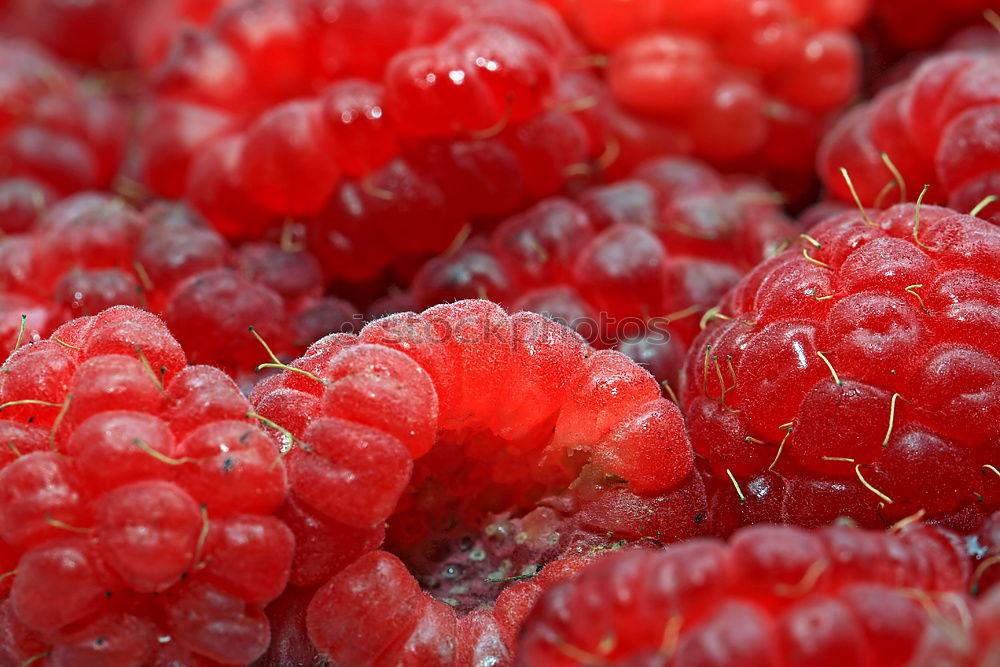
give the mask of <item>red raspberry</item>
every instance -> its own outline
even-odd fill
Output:
[[[957,2],[944,4],[929,0],[873,0],[872,35],[884,47],[898,51],[908,51],[935,46],[962,26],[982,22],[984,10],[995,10],[995,4],[989,0],[961,0]]]
[[[271,643],[266,654],[255,663],[259,667],[285,667],[289,665],[324,665],[325,661],[309,639],[305,628],[307,608],[313,594],[312,590],[289,586],[281,597],[268,604],[266,611],[272,628]]]
[[[686,9],[666,0],[629,0],[612,3],[596,0],[549,0],[590,47],[608,54],[607,80],[618,101],[631,110],[652,116],[662,124],[678,129],[690,139],[696,155],[724,166],[765,174],[801,197],[811,181],[805,174],[811,167],[822,128],[830,112],[846,104],[857,89],[860,72],[860,48],[847,29],[859,23],[867,14],[867,0],[831,3],[768,0],[708,1]]]
[[[65,195],[81,190],[107,188],[118,171],[128,131],[124,110],[113,99],[78,80],[76,75],[50,54],[33,43],[0,36],[0,88],[3,92],[4,104],[0,112],[0,189],[7,190],[13,186],[5,183],[5,179],[18,178],[30,179],[32,187],[38,188],[44,198],[51,197],[52,190]],[[4,231],[13,222],[1,222]]]
[[[969,572],[963,560],[961,545],[955,536],[918,524],[893,535],[838,525],[811,532],[792,527],[761,525],[740,530],[726,543],[713,539],[697,539],[662,550],[630,549],[609,556],[584,569],[579,576],[544,593],[525,622],[520,644],[520,664],[570,665],[653,664],[721,666],[739,664],[776,665],[977,665],[997,648],[999,597],[976,606],[964,593]]]
[[[287,251],[274,244],[261,242],[235,249],[185,207],[155,204],[141,214],[111,196],[82,193],[53,204],[25,229],[0,239],[0,257],[11,258],[0,272],[0,346],[13,349],[20,335],[25,342],[50,333],[57,324],[73,316],[92,315],[112,305],[135,305],[162,314],[195,363],[211,363],[234,373],[250,373],[259,354],[259,346],[246,329],[255,325],[278,353],[291,358],[328,332],[361,328],[354,307],[339,299],[323,296],[322,273],[315,257],[304,251]],[[27,315],[23,337],[19,328],[22,313]]]
[[[20,35],[42,44],[60,56],[88,66],[116,69],[128,66],[130,59],[126,44],[127,24],[123,19],[128,15],[135,0],[91,0],[82,3],[59,0],[8,0],[0,5],[0,27],[5,33]]]
[[[694,450],[706,458],[715,501],[716,530],[724,533],[745,520],[818,525],[846,513],[865,525],[878,525],[918,512],[969,533],[1000,503],[1000,476],[979,474],[997,461],[1000,425],[992,416],[1000,406],[1000,332],[993,314],[1000,303],[1000,229],[980,219],[940,207],[899,205],[882,212],[848,213],[826,219],[802,236],[801,244],[759,265],[725,296],[717,312],[725,318],[713,321],[692,345],[685,366],[681,397]]]
[[[520,619],[541,589],[611,543],[649,539],[667,542],[700,532],[702,492],[693,469],[680,415],[647,373],[617,352],[595,351],[571,330],[530,312],[510,315],[488,301],[463,301],[371,322],[357,337],[336,335],[319,341],[289,369],[256,385],[251,400],[258,412],[283,428],[275,433],[285,449],[291,493],[282,514],[298,536],[291,580],[295,585],[321,587],[309,605],[307,624],[311,641],[338,664],[358,664],[413,655],[418,662],[465,664],[481,660],[509,661]],[[505,586],[535,573],[545,564],[539,579]]]
[[[176,36],[186,30],[206,26],[221,7],[232,4],[238,0],[163,0],[153,3],[134,3],[129,21],[127,40],[129,45],[132,58],[140,69],[151,72],[167,57],[170,46]]]
[[[331,152],[337,160],[322,159],[324,151],[314,144],[295,151],[296,131],[302,137],[354,135],[358,139],[390,134],[450,136],[457,131],[480,131],[501,123],[526,121],[541,111],[541,101],[553,95],[554,67],[568,49],[562,26],[546,11],[525,1],[516,6],[526,18],[512,18],[512,12],[485,0],[454,5],[443,3],[400,2],[390,10],[379,3],[348,2],[335,13],[320,0],[298,4],[269,0],[236,3],[218,14],[210,31],[181,39],[158,77],[158,90],[163,98],[214,107],[231,115],[233,123],[252,137],[240,170],[249,175],[262,166],[281,172],[281,163],[270,160],[286,150],[294,157],[315,159],[327,172],[310,184],[293,183],[300,191],[284,193],[287,200],[267,198],[255,191],[265,209],[277,214],[295,213],[299,205],[312,214],[319,210],[317,203],[336,184],[341,161],[347,168],[356,158],[342,147]],[[226,87],[218,88],[201,66],[209,64],[230,74]],[[348,88],[351,76],[369,79],[364,89]],[[296,120],[297,108],[309,108],[310,121]],[[382,163],[399,150],[389,142]],[[305,96],[316,98],[314,104],[295,99]],[[365,174],[381,164],[366,165]],[[297,67],[276,67],[276,61]],[[474,113],[477,102],[487,106]]]
[[[1000,51],[995,47],[982,50],[957,50],[927,59],[906,80],[879,93],[874,100],[844,116],[824,138],[818,160],[820,175],[832,195],[846,202],[855,197],[841,170],[845,167],[861,204],[879,207],[896,199],[904,200],[925,184],[930,185],[925,200],[976,213],[995,222],[1000,221],[1000,205],[984,198],[994,194],[1000,181],[1000,166],[995,149],[1000,133]]]
[[[29,230],[33,227],[38,217],[57,197],[56,193],[49,187],[36,181],[25,178],[10,178],[0,182],[0,229],[5,235],[19,233]]]
[[[51,339],[22,346],[7,359],[0,380],[0,431],[6,446],[0,465],[0,525],[9,594],[0,605],[0,654],[5,664],[21,664],[45,654],[56,664],[149,665],[174,657],[183,664],[247,664],[263,654],[269,643],[269,627],[261,607],[285,590],[295,543],[289,526],[272,515],[285,499],[286,469],[236,385],[217,368],[187,365],[184,352],[158,318],[136,308],[118,307],[64,324]]]
[[[973,593],[982,594],[995,587],[1000,579],[1000,512],[996,512],[986,520],[975,539],[973,552],[975,569],[973,575],[972,587]],[[993,475],[993,470],[984,472]]]
[[[665,158],[645,163],[629,179],[583,191],[575,203],[562,198],[550,198],[500,224],[488,239],[474,239],[456,252],[428,262],[413,279],[412,295],[419,308],[460,298],[488,297],[513,308],[546,313],[576,328],[588,341],[603,346],[617,345],[630,356],[649,365],[655,376],[675,386],[681,357],[698,329],[698,319],[746,272],[792,236],[791,227],[765,189],[750,180],[724,178],[705,165],[685,159]]]
[[[560,19],[546,8],[526,0],[345,1],[240,0],[222,9],[205,31],[179,34],[170,56],[155,75],[156,98],[141,134],[144,181],[161,196],[185,197],[222,233],[232,239],[257,239],[294,218],[306,225],[309,248],[321,259],[329,280],[356,282],[374,279],[387,269],[444,251],[465,225],[486,222],[561,191],[570,179],[586,178],[616,162],[622,171],[649,154],[687,150],[677,135],[628,116],[616,106],[605,85],[592,74],[574,68],[577,50]]]

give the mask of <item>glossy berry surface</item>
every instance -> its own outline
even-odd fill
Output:
[[[704,457],[717,494],[713,513],[723,533],[744,520],[819,525],[845,513],[865,525],[888,523],[919,511],[962,530],[973,530],[1000,501],[1000,477],[987,473],[998,454],[998,422],[991,417],[1000,405],[1000,351],[993,331],[1000,278],[1000,230],[986,221],[941,207],[898,205],[883,211],[848,212],[820,222],[791,249],[758,266],[722,299],[719,315],[692,345],[686,361],[681,396],[694,449]]]
[[[0,667],[304,667],[727,666],[1000,667],[1000,195],[1000,15],[979,0],[172,0],[0,0]]]
[[[726,178],[702,162],[679,158],[663,158],[642,163],[630,178],[584,190],[573,200],[560,197],[547,199],[499,224],[488,238],[475,238],[456,251],[428,262],[414,278],[410,294],[419,308],[459,298],[487,297],[513,308],[545,313],[569,325],[594,344],[603,347],[615,346],[644,365],[659,379],[676,387],[682,356],[699,329],[699,320],[741,276],[793,238],[792,226],[774,203],[773,193],[758,181]]]
[[[599,171],[604,153],[630,157],[642,152],[624,133],[646,132],[623,116],[597,78],[570,65],[578,50],[562,21],[543,5],[525,0],[400,1],[396,2],[245,0],[221,6],[203,30],[178,32],[164,61],[151,74],[156,99],[145,119],[140,141],[143,179],[156,193],[171,197],[185,196],[221,232],[232,239],[254,239],[292,222],[304,229],[311,249],[324,260],[330,280],[363,281],[374,277],[403,259],[444,251],[462,227],[480,218],[512,213],[520,206],[560,191],[569,180]],[[670,150],[679,145],[666,132],[648,143]]]
[[[182,348],[159,319],[140,309],[121,306],[63,324],[51,338],[21,346],[5,361],[0,379],[0,434],[6,445],[0,463],[0,534],[10,570],[5,574],[0,653],[5,665],[43,659],[53,665],[233,664],[248,664],[264,653],[270,642],[270,628],[261,607],[285,590],[294,551],[294,537],[289,527],[274,515],[286,495],[286,472],[279,452],[262,430],[237,386],[220,369],[188,364]]]
[[[62,0],[7,0],[0,4],[0,31],[37,42],[76,65],[111,71],[125,69],[133,60],[129,46],[129,29],[134,13],[146,4],[132,0],[91,0],[87,2],[66,2]],[[156,4],[195,4],[185,0]]]
[[[899,200],[915,199],[925,184],[929,186],[924,201],[945,204],[964,212],[972,211],[994,222],[1000,221],[1000,206],[986,198],[995,194],[1000,183],[1000,164],[996,153],[1000,140],[1000,41],[995,39],[987,48],[950,50],[927,59],[905,80],[880,92],[873,100],[847,113],[825,137],[817,160],[820,174],[831,195],[848,203],[853,197],[840,169],[846,168],[863,205],[879,207]]]
[[[997,597],[977,605],[963,594],[969,573],[962,560],[961,542],[953,535],[917,524],[890,535],[841,525],[810,531],[784,526],[764,525],[741,529],[726,542],[701,537],[663,550],[632,549],[613,554],[587,567],[574,579],[546,591],[527,618],[520,642],[520,664],[573,665],[604,665],[619,664],[720,666],[744,663],[759,665],[867,665],[982,664],[997,647]]]
[[[309,605],[305,623],[313,643],[337,663],[361,664],[413,654],[439,655],[431,663],[510,662],[520,619],[542,588],[611,545],[645,538],[667,542],[700,532],[704,498],[676,406],[662,398],[654,378],[618,352],[596,351],[571,330],[530,312],[510,315],[488,301],[463,301],[393,316],[368,324],[357,337],[339,335],[320,340],[286,372],[260,382],[250,397],[257,411],[283,428],[274,432],[285,448],[291,494],[283,511],[299,542],[290,580],[298,586],[321,586]]]

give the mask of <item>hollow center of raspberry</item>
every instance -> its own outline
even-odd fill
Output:
[[[446,439],[437,443],[430,453],[416,462],[412,481],[389,522],[385,547],[399,557],[426,591],[463,614],[491,604],[505,587],[533,575],[546,563],[559,555],[561,513],[549,507],[539,507],[537,502],[563,493],[575,477],[574,466],[540,469],[531,453],[512,453],[487,436]]]

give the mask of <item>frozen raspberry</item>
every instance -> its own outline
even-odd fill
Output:
[[[929,185],[924,202],[938,202],[1000,223],[1000,205],[988,197],[995,194],[1000,183],[1000,164],[996,152],[1000,131],[1000,40],[991,49],[950,51],[925,60],[908,79],[880,92],[871,102],[849,112],[825,136],[818,160],[820,174],[831,195],[843,201],[851,201],[854,195],[841,170],[845,168],[862,205],[879,207],[898,201],[913,200],[923,186]]]
[[[611,546],[643,540],[669,542],[701,531],[703,497],[678,412],[651,376],[618,352],[594,350],[573,331],[532,312],[509,315],[489,301],[461,301],[423,311],[392,316],[368,324],[358,336],[335,335],[319,341],[280,375],[261,381],[250,398],[257,412],[281,427],[273,432],[285,449],[291,493],[282,514],[297,536],[291,582],[319,589],[307,608],[307,629],[312,642],[338,665],[413,659],[421,664],[466,664],[488,661],[509,662],[520,620],[540,590]]]
[[[82,190],[107,188],[118,171],[128,130],[127,117],[117,101],[78,80],[75,74],[53,56],[33,43],[0,36],[0,88],[4,101],[0,114],[0,189],[10,192],[12,186],[4,183],[6,179],[29,178],[42,188],[42,197],[51,197],[51,189],[63,195]],[[3,222],[3,229],[12,223]]]
[[[969,577],[958,538],[920,524],[907,526],[894,535],[843,526],[829,527],[813,532],[786,526],[755,526],[738,531],[728,542],[701,538],[661,550],[629,549],[609,556],[584,569],[579,576],[544,593],[526,620],[520,645],[520,664],[571,665],[651,664],[660,665],[871,665],[978,664],[997,647],[996,600],[977,606],[963,593]]]
[[[0,469],[0,530],[10,593],[1,604],[0,655],[13,665],[46,655],[56,664],[149,665],[167,653],[217,664],[248,664],[265,652],[271,635],[262,607],[285,590],[294,551],[293,533],[274,513],[285,500],[286,468],[236,385],[220,369],[187,365],[185,353],[160,320],[145,311],[121,306],[65,324],[51,339],[22,346],[7,359],[0,377],[0,432],[6,446]]]
[[[317,260],[308,252],[285,250],[273,243],[259,242],[234,249],[223,237],[183,206],[155,204],[141,213],[109,195],[82,193],[55,203],[27,224],[28,228],[0,239],[0,257],[9,258],[0,272],[0,344],[11,350],[20,336],[23,343],[49,334],[54,327],[70,317],[91,315],[113,305],[133,305],[162,315],[190,355],[192,362],[216,365],[234,373],[250,373],[259,355],[259,345],[247,330],[254,325],[279,354],[292,359],[314,341],[331,332],[359,330],[360,319],[351,303],[323,294],[323,276]],[[28,316],[21,331],[21,314]]]
[[[867,0],[831,3],[766,0],[708,1],[685,9],[665,0],[633,0],[611,3],[588,0],[548,0],[591,48],[607,55],[606,78],[618,102],[632,111],[642,114],[690,138],[695,155],[720,165],[768,176],[773,182],[798,197],[808,193],[810,170],[821,133],[830,113],[847,103],[855,93],[860,76],[860,48],[848,29],[862,21],[868,10]]]
[[[698,330],[698,320],[741,276],[791,238],[791,228],[766,189],[751,181],[724,178],[706,165],[686,159],[664,158],[642,164],[629,179],[584,190],[574,202],[563,198],[550,198],[500,224],[489,238],[473,239],[456,252],[429,261],[415,277],[411,293],[419,308],[460,298],[487,297],[512,307],[546,313],[572,326],[592,343],[604,347],[616,345],[675,387],[682,354]]]
[[[869,210],[832,216],[812,228],[799,244],[755,268],[719,303],[718,315],[691,345],[684,371],[681,396],[694,449],[706,459],[716,530],[724,534],[740,523],[761,521],[818,525],[845,513],[864,525],[881,525],[918,512],[969,533],[1000,503],[1000,476],[986,474],[1000,454],[1000,424],[992,416],[1000,406],[1000,351],[995,312],[1000,301],[1000,229],[982,220],[942,207],[898,205],[881,212]]]

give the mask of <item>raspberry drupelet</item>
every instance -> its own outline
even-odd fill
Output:
[[[560,197],[547,199],[500,224],[487,238],[475,238],[456,251],[430,261],[416,274],[410,291],[417,308],[461,298],[486,297],[510,307],[545,313],[574,327],[593,344],[603,347],[615,346],[647,367],[657,378],[675,387],[685,350],[699,330],[699,320],[741,276],[794,238],[793,227],[780,209],[771,190],[753,179],[724,177],[704,163],[684,158],[662,158],[642,163],[628,179],[584,190],[574,201]]]
[[[295,550],[291,528],[273,514],[286,496],[286,468],[237,386],[220,369],[187,364],[185,352],[156,315],[122,305],[65,323],[50,338],[21,346],[5,362],[0,380],[0,529],[5,565],[0,613],[0,662],[17,666],[44,659],[43,665],[184,665],[248,664],[265,652],[270,640],[270,628],[262,608],[285,589]]]
[[[660,550],[630,549],[609,556],[587,567],[575,578],[544,593],[526,620],[520,642],[520,665],[579,666],[625,665],[726,667],[737,664],[764,667],[822,667],[848,664],[863,667],[938,665],[972,666],[987,664],[1000,648],[1000,595],[977,603],[966,595],[969,572],[958,537],[920,524],[905,526],[894,535],[839,525],[812,531],[786,526],[762,525],[741,529],[726,542],[703,537]]]
[[[323,294],[322,274],[316,259],[307,251],[290,251],[268,242],[248,243],[236,249],[184,206],[159,203],[140,212],[108,194],[81,193],[54,203],[39,213],[27,208],[18,229],[0,239],[0,347],[11,350],[20,335],[26,340],[47,335],[60,323],[75,316],[93,315],[112,305],[133,305],[163,315],[193,362],[211,364],[250,378],[260,351],[246,327],[256,325],[282,355],[292,359],[314,341],[330,332],[361,328],[352,304]],[[27,315],[21,332],[21,314]]]
[[[662,397],[652,376],[618,352],[594,350],[572,330],[531,312],[509,315],[492,302],[468,300],[384,318],[368,324],[357,337],[336,335],[321,340],[282,374],[260,381],[250,398],[257,412],[282,428],[273,432],[285,449],[291,494],[281,513],[298,539],[290,581],[297,586],[320,587],[307,608],[306,624],[313,643],[338,664],[367,664],[414,660],[422,664],[510,663],[520,620],[541,590],[607,550],[638,541],[667,543],[702,532],[704,496],[677,408]]]
[[[758,266],[725,296],[707,327],[692,344],[685,365],[681,396],[694,449],[703,457],[711,491],[714,529],[723,535],[745,521],[819,525],[845,513],[864,525],[881,525],[917,512],[970,533],[1000,504],[1000,475],[995,474],[1000,450],[1000,335],[996,314],[1000,305],[1000,227],[944,207],[908,205],[836,215],[817,224],[792,248]]]

